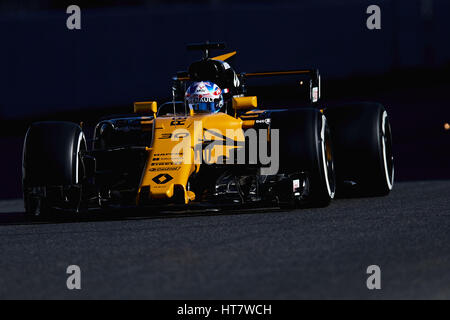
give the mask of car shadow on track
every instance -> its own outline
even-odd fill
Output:
[[[244,208],[222,209],[214,208],[174,210],[163,209],[153,210],[149,215],[149,209],[136,209],[138,208],[124,210],[120,209],[97,210],[93,212],[82,213],[66,212],[49,217],[29,217],[23,212],[10,212],[0,213],[0,226],[17,225],[61,224],[66,223],[97,222],[117,221],[138,220],[183,218],[188,217],[236,215],[243,214],[270,213],[284,212],[287,210],[282,210],[276,207],[269,208]]]

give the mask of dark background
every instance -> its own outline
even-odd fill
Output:
[[[213,41],[226,41],[229,50],[238,50],[238,55],[232,63],[237,71],[261,71],[278,69],[319,68],[323,78],[323,105],[330,105],[348,100],[375,100],[386,104],[393,128],[397,180],[449,179],[449,131],[444,131],[444,123],[450,122],[448,95],[450,88],[450,45],[449,41],[450,2],[446,0],[393,0],[367,1],[363,0],[269,1],[228,1],[220,0],[188,1],[175,0],[167,1],[144,0],[122,1],[24,1],[2,0],[0,4],[0,198],[18,198],[21,194],[20,184],[22,143],[27,126],[34,120],[53,119],[77,121],[93,120],[104,114],[130,111],[135,100],[156,100],[160,103],[170,96],[171,76],[199,57],[199,53],[187,52],[184,47],[188,42]],[[283,105],[293,105],[296,101],[277,86],[290,84],[291,79],[274,79],[274,87],[258,100],[267,107],[274,100]],[[66,7],[71,4],[80,5],[82,12],[82,30],[66,29]],[[370,31],[366,27],[366,8],[374,3],[381,7],[382,29]]]

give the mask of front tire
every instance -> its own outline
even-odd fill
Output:
[[[81,152],[87,149],[85,137],[80,127],[74,123],[66,122],[39,122],[31,125],[25,137],[23,156],[23,182],[24,202],[26,214],[30,216],[49,216],[58,209],[66,209],[79,211],[82,204],[82,194],[84,175],[84,168],[81,157]]]
[[[271,128],[279,128],[280,140],[280,173],[288,175],[294,184],[290,184],[290,190],[287,189],[281,199],[282,206],[305,205],[311,207],[326,207],[334,197],[336,185],[335,183],[334,162],[331,141],[331,135],[327,119],[318,109],[304,109],[292,110],[284,112],[274,112],[271,116]],[[301,190],[292,190],[297,179],[297,184],[301,185]]]

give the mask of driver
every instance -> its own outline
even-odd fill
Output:
[[[224,101],[221,89],[215,84],[206,80],[201,82],[195,82],[190,85],[185,94],[186,105],[193,109],[195,113],[218,113],[224,104]]]

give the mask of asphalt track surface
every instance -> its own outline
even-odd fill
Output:
[[[30,222],[23,217],[21,200],[0,201],[0,299],[23,298],[87,298],[212,299],[307,299],[323,298],[350,299],[401,299],[405,298],[450,299],[450,181],[398,183],[389,197],[335,200],[329,208],[288,211],[258,209],[249,211],[161,213],[154,217],[133,216],[124,212],[122,216],[108,217],[99,216],[60,220],[56,222]],[[70,292],[66,287],[66,267],[74,264],[81,267],[82,290]],[[373,264],[381,266],[382,290],[369,291],[366,286],[366,268]]]

